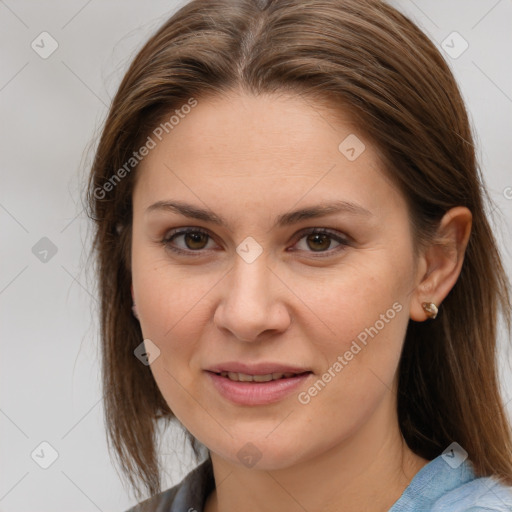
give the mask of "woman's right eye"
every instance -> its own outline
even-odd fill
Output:
[[[174,252],[182,254],[188,254],[201,252],[203,249],[207,249],[206,244],[207,246],[208,239],[212,240],[210,236],[205,230],[198,228],[186,228],[188,229],[176,230],[168,233],[161,243],[168,249]],[[186,245],[181,247],[176,247],[176,241],[178,238],[182,237],[182,243]]]

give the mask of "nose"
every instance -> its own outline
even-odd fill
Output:
[[[272,269],[268,267],[266,259],[261,256],[251,263],[248,263],[241,258],[236,258],[233,269],[227,275],[221,290],[222,296],[216,309],[214,317],[214,324],[221,330],[229,333],[240,341],[247,342],[260,341],[265,337],[277,334],[286,330],[292,321],[284,299],[285,295],[290,293]]]

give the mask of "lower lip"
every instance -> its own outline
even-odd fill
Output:
[[[280,401],[281,400],[299,388],[313,373],[300,374],[294,377],[281,379],[265,382],[246,382],[234,381],[211,372],[207,371],[206,373],[212,381],[214,386],[221,395],[232,402],[239,405],[264,405]]]

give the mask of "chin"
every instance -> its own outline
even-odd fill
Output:
[[[260,470],[273,471],[286,469],[308,458],[305,453],[297,450],[297,446],[302,444],[298,441],[289,436],[286,445],[279,441],[265,439],[264,435],[257,437],[248,435],[231,440],[228,446],[215,446],[215,442],[210,444],[210,450],[226,461],[235,465],[249,469]]]

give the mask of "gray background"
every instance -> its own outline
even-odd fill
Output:
[[[95,293],[94,282],[85,267],[89,243],[88,222],[84,214],[80,196],[96,138],[107,111],[107,107],[131,58],[144,41],[183,2],[161,1],[148,2],[83,0],[46,2],[0,0],[0,120],[1,161],[0,220],[2,239],[0,251],[0,316],[1,348],[0,455],[2,462],[0,486],[0,511],[124,511],[136,501],[123,487],[107,453],[102,413]],[[467,50],[456,58],[443,53],[455,72],[469,109],[487,184],[502,220],[496,225],[510,276],[512,268],[511,246],[512,218],[511,128],[512,124],[512,69],[510,64],[512,0],[400,0],[392,3],[414,19],[438,46],[455,30],[470,44]],[[168,471],[163,487],[177,483],[192,464],[182,454],[183,437],[179,435],[162,447]],[[44,60],[30,45],[45,30],[59,43],[56,51]],[[512,386],[509,369],[503,368],[502,379],[509,415],[512,408]],[[39,443],[47,441],[59,455],[49,469],[42,469],[34,460],[50,462],[51,450]],[[448,37],[452,53],[462,50],[462,41]],[[53,255],[48,241],[41,238],[47,237],[58,252]],[[503,333],[499,342],[509,344]],[[502,351],[501,364],[507,355]],[[51,48],[46,38],[45,49]]]

